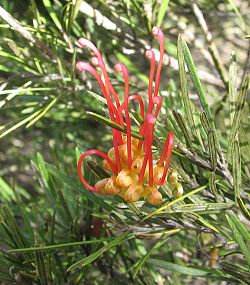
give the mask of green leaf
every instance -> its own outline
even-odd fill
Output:
[[[237,265],[237,264],[226,261],[221,261],[220,264],[221,267],[226,273],[231,275],[238,279],[241,282],[243,282],[243,284],[249,284],[248,280],[250,280],[250,274],[249,270],[242,268],[242,266]],[[237,281],[236,279],[233,284],[241,284],[237,282],[237,283],[235,281]]]
[[[217,142],[216,135],[214,130],[211,130],[208,135],[208,143],[210,158],[211,164],[214,171],[216,170],[217,164],[217,152],[218,154],[217,146]]]
[[[234,140],[238,135],[238,133],[241,121],[243,109],[246,101],[248,91],[249,83],[249,77],[250,76],[246,75],[243,80],[242,83],[240,90],[240,91],[236,104],[236,109],[235,111],[230,134],[229,138],[228,153],[229,154],[231,154],[231,151],[233,146]]]
[[[101,239],[97,240],[90,240],[86,241],[74,242],[69,243],[59,244],[44,246],[38,246],[25,248],[21,248],[8,250],[9,253],[24,253],[31,252],[44,251],[48,251],[62,249],[70,247],[81,246],[81,245],[98,243],[102,243],[106,240],[104,239]]]
[[[183,135],[184,135],[186,142],[187,145],[190,146],[191,146],[191,141],[190,132],[189,134],[188,129],[185,122],[183,117],[182,116],[180,112],[176,111],[173,108],[173,115],[178,125],[181,130]]]
[[[232,151],[231,155],[232,161],[232,166],[233,182],[235,197],[236,204],[240,196],[241,180],[241,160],[240,147],[239,143],[237,139],[235,139],[233,143]]]
[[[114,208],[104,201],[102,195],[101,197],[87,190],[83,190],[83,186],[79,183],[77,183],[75,179],[70,178],[69,176],[64,174],[62,171],[58,170],[53,166],[47,163],[44,163],[45,166],[49,173],[53,176],[57,178],[60,182],[64,184],[72,191],[76,191],[77,193],[84,194],[84,198],[87,200],[90,200],[99,205],[108,211],[112,211],[115,209]]]
[[[51,1],[49,0],[42,0],[51,18],[55,24],[57,28],[61,31],[63,30],[62,27],[61,23],[56,14],[51,4]]]
[[[9,202],[12,200],[15,200],[15,196],[14,192],[10,186],[0,177],[0,196],[2,201]]]
[[[186,75],[185,64],[183,51],[182,44],[182,39],[180,35],[178,37],[177,47],[177,51],[179,70],[180,81],[181,93],[181,98],[183,103],[184,109],[188,124],[192,132],[192,133],[197,135],[197,133],[195,125],[193,112],[192,107],[192,103],[189,97],[188,92],[187,76]]]
[[[40,280],[40,284],[43,285],[47,285],[48,283],[48,277],[46,265],[45,256],[43,253],[44,252],[35,252],[36,268],[38,277]]]
[[[168,7],[169,1],[170,0],[162,0],[161,3],[160,8],[159,6],[157,21],[157,26],[160,27],[162,23]]]
[[[3,225],[6,232],[7,233],[12,244],[18,247],[26,247],[26,242],[27,242],[24,238],[23,234],[20,230],[14,217],[12,213],[10,208],[6,205],[3,205],[0,209],[0,225]]]
[[[231,228],[236,241],[239,245],[243,254],[250,269],[250,233],[249,231],[241,221],[233,214],[230,214],[226,215],[228,222]]]
[[[133,237],[134,236],[129,233],[131,232],[124,232],[124,233],[120,235],[114,239],[106,245],[92,254],[81,260],[71,265],[67,270],[67,271],[71,271],[74,268],[78,266],[85,266],[91,263],[101,256],[103,253],[120,244]]]
[[[156,210],[150,213],[141,220],[144,221],[155,215],[156,215],[162,212],[166,209],[178,202],[182,201],[186,198],[191,196],[203,190],[208,186],[206,185],[202,185],[204,186],[201,186],[180,197],[173,200],[160,207]]]
[[[228,1],[235,13],[239,19],[241,23],[243,31],[244,30],[248,28],[246,27],[248,27],[243,18],[241,14],[233,0],[228,0]]]
[[[160,241],[156,242],[152,248],[136,263],[133,275],[134,279],[136,277],[139,271],[142,267],[144,263],[148,260],[150,256],[154,251],[158,249],[168,240],[169,236],[168,236],[164,238],[159,240]],[[177,230],[171,230],[173,231],[169,234],[171,235],[176,233],[180,231],[180,229],[175,229]]]
[[[150,259],[147,263],[151,264],[151,265],[155,266],[171,271],[186,275],[193,276],[204,276],[213,274],[218,275],[222,275],[222,272],[218,270],[205,268],[206,267],[201,267],[197,268],[184,266],[169,262],[157,259]]]
[[[22,120],[15,124],[11,127],[5,131],[0,134],[0,139],[7,135],[8,134],[15,130],[21,126],[25,124],[31,120],[35,117],[40,113],[40,110],[39,110],[35,112],[29,116],[26,117]]]
[[[126,128],[121,126],[118,124],[109,119],[106,118],[101,115],[91,112],[86,112],[88,116],[92,117],[93,118],[97,121],[105,125],[109,126],[122,132],[126,134]],[[136,138],[143,139],[143,137],[141,136],[136,132],[132,130],[131,131],[131,135]]]
[[[55,98],[47,105],[47,106],[42,109],[38,115],[29,122],[26,126],[26,128],[28,128],[34,124],[46,114],[53,106],[57,101],[59,96]]]
[[[185,41],[180,35],[179,37],[179,45],[183,52],[185,61],[187,65],[191,79],[199,97],[200,102],[204,111],[206,112],[208,119],[211,124],[213,124],[213,121],[211,113],[205,94],[203,87],[198,76],[198,74],[194,63],[189,49],[186,42]]]
[[[237,66],[235,53],[233,52],[231,55],[229,70],[229,88],[230,112],[230,121],[232,127],[233,121],[233,120],[236,108],[237,87]]]

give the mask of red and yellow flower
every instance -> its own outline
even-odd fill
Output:
[[[99,150],[89,150],[82,154],[78,162],[78,174],[81,182],[88,190],[105,195],[118,195],[128,202],[135,202],[142,198],[146,199],[150,204],[157,205],[162,203],[162,196],[158,189],[165,184],[171,158],[174,139],[174,134],[170,131],[167,136],[163,150],[158,160],[155,159],[152,150],[155,124],[162,104],[162,98],[159,94],[160,79],[163,61],[164,51],[164,36],[160,28],[154,27],[152,31],[153,35],[159,40],[160,46],[160,58],[157,66],[153,50],[146,50],[146,56],[150,61],[150,69],[148,91],[148,99],[147,110],[142,99],[139,95],[130,95],[129,86],[129,75],[126,66],[120,63],[115,65],[115,70],[123,75],[124,81],[124,99],[121,103],[114,88],[111,83],[102,57],[100,52],[92,42],[84,38],[79,38],[79,44],[83,47],[89,47],[94,54],[91,60],[92,65],[85,62],[78,62],[76,66],[80,72],[88,71],[97,79],[107,103],[110,119],[126,129],[126,135],[116,129],[112,128],[113,142],[113,147],[109,150],[107,154]],[[82,164],[85,157],[92,154],[96,154],[103,158],[103,168],[109,172],[111,177],[100,180],[93,186],[89,185],[82,175]],[[138,101],[140,108],[140,116],[143,119],[138,131],[141,139],[132,137],[131,132],[131,122],[129,110],[129,102],[134,100]],[[99,67],[102,73],[98,73],[95,67]]]

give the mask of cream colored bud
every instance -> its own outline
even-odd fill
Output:
[[[173,185],[177,184],[178,182],[178,173],[176,169],[174,167],[169,174],[167,179],[170,184]]]
[[[175,187],[172,192],[172,193],[175,198],[178,198],[182,196],[183,194],[183,189],[182,184],[178,183],[177,183]]]

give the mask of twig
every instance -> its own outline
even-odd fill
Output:
[[[202,12],[198,6],[193,0],[192,3],[192,9],[197,19],[197,20],[201,27],[206,39],[208,46],[209,50],[218,73],[226,88],[228,91],[228,81],[226,78],[226,70],[220,57],[216,46],[213,40],[212,34],[209,30],[206,22]]]
[[[178,144],[174,147],[179,150],[180,150],[181,154],[183,154],[194,163],[197,165],[198,165],[205,169],[213,171],[213,169],[210,163],[197,155],[195,152],[188,149],[182,145],[180,144]],[[233,185],[233,178],[227,167],[226,168],[225,164],[220,161],[218,161],[217,167],[215,171],[217,174],[227,179],[230,184]]]

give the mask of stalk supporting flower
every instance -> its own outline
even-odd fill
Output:
[[[152,33],[160,41],[160,58],[156,69],[155,53],[151,50],[147,50],[145,55],[150,61],[150,68],[148,92],[148,105],[146,109],[142,98],[137,94],[130,95],[129,86],[129,75],[126,66],[121,63],[115,64],[115,70],[123,75],[124,83],[124,92],[123,101],[120,101],[116,92],[110,81],[105,64],[100,52],[93,43],[86,39],[82,38],[79,40],[80,46],[90,48],[94,55],[91,60],[92,65],[84,62],[78,62],[76,66],[80,72],[87,71],[91,73],[97,80],[107,103],[110,119],[117,124],[126,128],[126,136],[116,129],[112,129],[113,141],[113,146],[106,154],[98,150],[89,150],[82,154],[78,162],[78,174],[81,182],[88,190],[105,195],[118,195],[128,202],[135,202],[142,198],[146,199],[151,204],[156,205],[162,203],[162,196],[159,191],[159,187],[165,184],[167,175],[171,160],[174,137],[173,131],[168,133],[159,161],[155,158],[152,152],[155,124],[162,105],[162,98],[159,94],[160,78],[162,68],[164,51],[164,36],[162,32],[158,27],[154,27]],[[110,178],[106,178],[99,181],[93,186],[89,185],[82,175],[82,164],[85,157],[92,154],[96,154],[103,158],[103,168],[110,173]],[[129,103],[135,99],[139,104],[141,121],[138,132],[142,139],[132,137]],[[102,76],[98,73],[94,67],[100,67]]]

